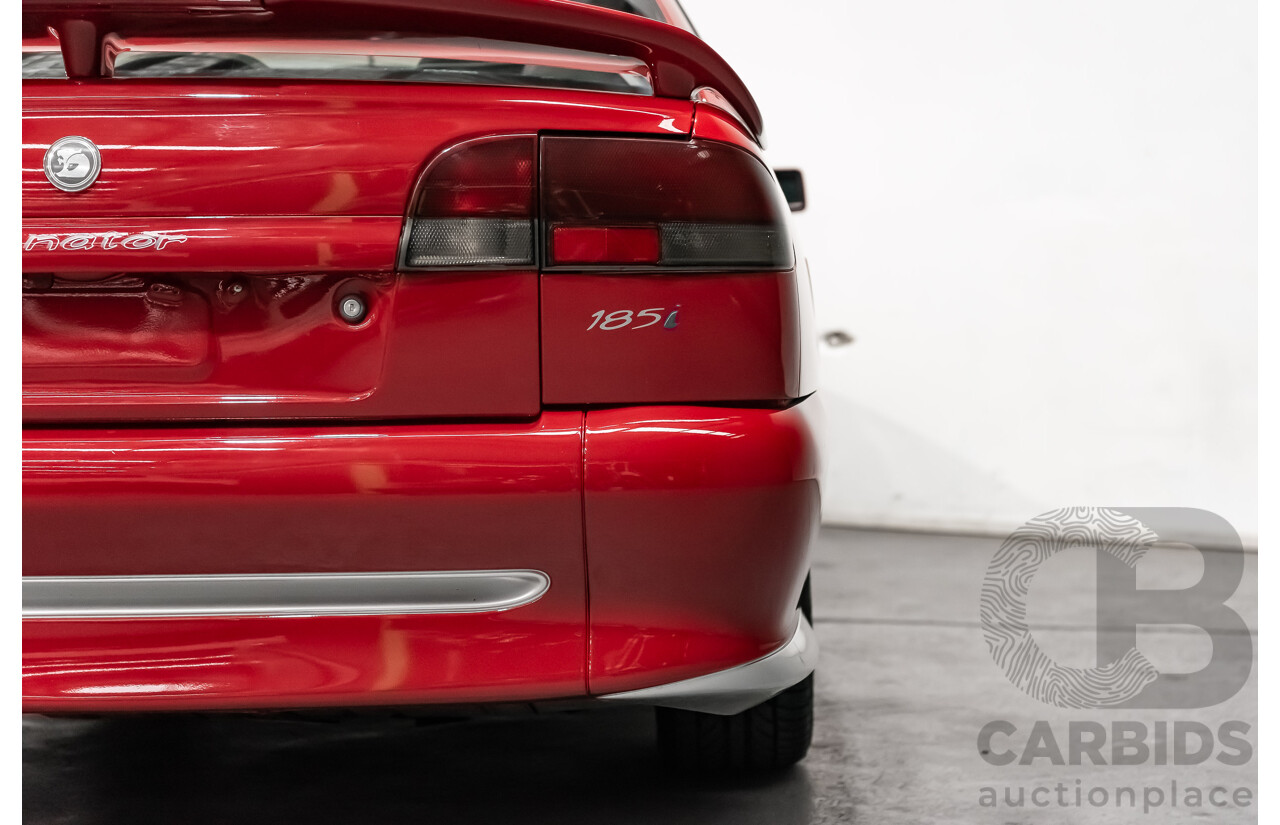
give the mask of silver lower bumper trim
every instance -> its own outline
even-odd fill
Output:
[[[808,620],[797,610],[797,628],[791,639],[779,649],[760,659],[726,670],[672,683],[636,690],[599,696],[602,701],[631,703],[698,711],[720,715],[733,715],[759,704],[801,681],[815,669],[819,651],[817,638]]]
[[[177,617],[363,615],[490,612],[510,609],[533,603],[549,589],[550,577],[537,570],[220,575],[52,577],[26,577],[22,578],[23,618],[144,618]]]

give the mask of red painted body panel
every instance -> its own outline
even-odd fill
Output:
[[[499,613],[425,616],[24,621],[24,697],[29,711],[320,706],[531,699],[585,694],[585,600],[580,496],[581,413],[549,412],[534,424],[206,430],[28,431],[24,437],[24,575],[100,575],[540,569],[551,577],[551,589],[534,604]]]
[[[395,256],[402,226],[402,217],[282,217],[169,219],[69,218],[23,222],[25,272],[55,272],[66,278],[82,273],[100,276],[104,272],[155,273],[198,273],[214,271],[265,273],[343,272],[389,272],[395,268]],[[139,248],[128,249],[119,242],[126,241]]]
[[[472,424],[357,427],[83,430],[28,430],[24,435],[24,575],[108,575],[320,572],[546,567],[561,592],[576,592],[573,578],[580,578],[582,547],[579,513],[581,412],[548,412],[530,424]]]
[[[423,84],[321,83],[149,80],[87,82],[29,81],[23,84],[23,209],[25,220],[56,217],[105,218],[196,216],[404,216],[415,179],[429,158],[451,145],[479,135],[582,129],[686,136],[692,128],[692,102],[596,92]],[[53,141],[74,133],[99,144],[104,169],[92,188],[72,195],[53,189],[42,174],[42,155]],[[246,249],[257,249],[256,241],[245,238]]]
[[[587,414],[585,500],[591,623],[590,683],[595,693],[622,691],[670,682],[729,667],[763,656],[782,645],[794,631],[795,607],[809,564],[809,548],[819,524],[819,439],[821,415],[817,400],[810,399],[787,409],[746,411],[673,406],[592,411]]]
[[[502,612],[430,615],[24,620],[24,709],[48,712],[410,705],[582,697],[650,686],[736,666],[773,651],[790,637],[818,514],[817,401],[796,401],[813,383],[801,360],[808,328],[806,270],[657,274],[538,271],[537,267],[396,272],[397,247],[415,183],[433,157],[467,139],[492,135],[588,133],[733,142],[757,156],[758,112],[740,89],[728,95],[748,124],[688,95],[699,76],[737,79],[704,53],[680,54],[688,32],[570,3],[309,0],[274,4],[282,31],[295,31],[307,10],[372,26],[406,13],[457,34],[488,12],[511,14],[484,35],[630,55],[648,63],[659,98],[565,90],[387,83],[143,80],[34,81],[24,84],[24,575],[29,577],[541,569],[552,586],[536,602]],[[98,142],[104,169],[92,188],[73,194],[53,190],[40,169],[45,149],[68,134]],[[94,74],[94,39],[113,10],[65,30],[70,69]],[[666,323],[586,332],[595,312],[660,308]],[[159,36],[209,34],[181,15],[155,28],[139,4],[118,21]],[[348,325],[334,311],[352,293],[368,302],[368,317]],[[593,37],[579,24],[614,20]],[[521,18],[554,5],[554,19]]]
[[[713,92],[709,92],[700,96],[695,110],[694,137],[715,140],[733,144],[758,154],[751,135],[737,118],[736,113],[722,98]]]
[[[538,277],[536,271],[466,272],[383,276],[393,268],[410,191],[419,172],[435,154],[473,135],[573,128],[588,122],[604,130],[672,135],[692,129],[692,103],[604,93],[415,85],[234,83],[131,81],[86,83],[30,82],[24,100],[24,272],[52,274],[64,281],[90,281],[121,272],[176,289],[199,309],[177,312],[141,304],[129,293],[112,302],[112,290],[95,287],[95,301],[74,301],[58,290],[24,302],[24,418],[29,421],[340,419],[536,416],[540,406]],[[54,190],[41,173],[40,155],[51,141],[72,132],[101,142],[105,168],[92,188],[74,195]],[[375,298],[369,319],[354,328],[334,317],[333,303],[350,288]],[[156,338],[186,339],[184,360],[153,352],[110,361],[107,355]],[[243,273],[249,299],[231,303],[218,294],[227,278]],[[126,249],[115,234],[186,239]]]
[[[799,384],[799,334],[794,271],[781,273],[621,275],[591,274],[543,274],[542,279],[543,401],[549,404],[606,404],[757,400],[781,400],[796,397]],[[627,310],[635,312],[656,309],[663,320],[678,312],[674,329],[661,322],[645,326],[645,319],[618,329],[591,328],[594,313]]]
[[[582,696],[660,683],[743,663],[773,650],[789,635],[817,510],[815,401],[784,410],[657,407],[596,411],[584,415],[578,412],[547,412],[534,424],[88,431],[30,430],[24,434],[24,575],[115,575],[459,569],[542,569],[551,576],[551,590],[531,605],[500,613],[426,616],[24,621],[24,707],[32,712],[454,703]],[[590,672],[587,663],[587,576],[590,583]]]
[[[476,272],[431,275],[313,275],[247,276],[212,275],[125,279],[118,288],[68,285],[23,296],[24,418],[29,421],[74,421],[287,418],[347,418],[534,416],[539,410],[538,289],[536,272]],[[353,292],[364,296],[371,310],[363,323],[352,327],[334,316],[336,300]],[[154,285],[168,285],[181,299],[165,304],[148,299]],[[166,355],[179,341],[187,341],[185,362]]]
[[[379,616],[72,621],[26,619],[23,623],[23,710],[35,713],[174,710],[273,709],[523,701],[584,695],[582,621],[540,601],[508,614],[463,614],[432,616]]]

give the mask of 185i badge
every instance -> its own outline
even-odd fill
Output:
[[[51,184],[62,191],[75,192],[85,190],[95,182],[101,170],[101,156],[97,146],[87,138],[76,136],[68,136],[55,141],[45,153],[43,163],[44,173]]]

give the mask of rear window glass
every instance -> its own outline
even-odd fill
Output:
[[[564,88],[652,95],[648,69],[641,60],[572,50],[465,38],[418,39],[404,38],[341,41],[329,40],[270,41],[270,49],[258,50],[253,42],[185,41],[150,38],[114,42],[113,76],[118,79],[149,78],[199,78],[410,82]],[[40,50],[23,53],[23,79],[64,78],[65,72],[60,51]]]
[[[38,52],[25,52],[22,56],[22,79],[35,79],[62,78],[66,77],[62,56],[59,51],[42,51]]]
[[[577,0],[589,5],[626,12],[658,21],[665,22],[665,18],[657,4],[657,0]]]
[[[646,79],[637,76],[552,66],[431,58],[310,54],[306,55],[268,52],[136,52],[117,56],[113,75],[118,78],[150,78],[173,77],[210,78],[306,79],[355,81],[383,81],[555,87],[649,94],[653,91]]]

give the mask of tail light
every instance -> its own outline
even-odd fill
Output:
[[[559,269],[589,266],[637,268],[637,263],[658,269],[790,268],[794,257],[786,229],[787,207],[769,170],[749,153],[729,144],[703,140],[677,141],[636,138],[546,137],[541,140],[542,203],[546,268]]]
[[[786,224],[787,206],[770,171],[751,154],[730,144],[696,139],[687,141],[645,138],[547,136],[524,135],[473,140],[448,151],[429,166],[418,188],[403,239],[402,265],[409,269],[470,266],[531,267],[538,262],[547,270],[691,271],[737,269],[786,270],[794,264]]]
[[[402,266],[409,269],[466,266],[533,266],[536,168],[536,136],[527,135],[474,140],[454,147],[431,163],[421,180],[403,236]]]

